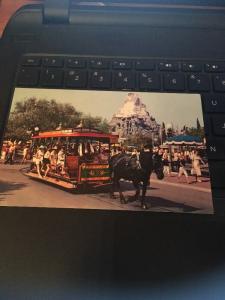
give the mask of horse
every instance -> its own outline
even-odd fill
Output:
[[[145,199],[148,184],[150,186],[150,176],[154,170],[159,180],[164,179],[163,169],[163,165],[161,160],[157,155],[150,156],[151,162],[145,169],[145,166],[141,166],[139,161],[136,155],[132,155],[125,153],[121,153],[114,156],[110,158],[109,164],[111,172],[111,179],[112,183],[111,187],[110,196],[111,198],[115,198],[114,194],[116,186],[118,188],[120,199],[121,204],[126,204],[127,202],[125,198],[121,189],[120,180],[123,179],[130,181],[132,181],[136,191],[134,195],[134,201],[138,200],[140,195],[141,187],[141,182],[142,184],[141,207],[144,209],[148,209]]]

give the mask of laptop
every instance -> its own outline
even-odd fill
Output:
[[[173,283],[164,286],[165,297],[176,298],[178,293],[171,286],[194,273],[196,287],[203,272],[221,265],[224,254],[223,227],[225,208],[225,145],[224,140],[225,92],[225,59],[224,55],[225,7],[223,1],[134,1],[73,2],[48,0],[44,3],[24,6],[10,19],[0,42],[0,127],[1,145],[0,178],[1,293],[7,298],[31,298],[35,295],[40,298],[49,298],[50,293],[56,298],[71,298],[72,291],[85,300],[98,294],[97,298],[113,295],[112,283],[121,284],[123,296],[126,288],[139,298],[159,282]],[[154,298],[162,298],[162,288],[157,295],[154,288]]]
[[[213,215],[224,214],[225,135],[225,71],[223,35],[225,7],[220,3],[175,1],[171,4],[145,1],[141,3],[115,2],[97,3],[93,2],[47,1],[42,5],[27,5],[20,9],[9,21],[1,40],[1,72],[0,76],[1,106],[1,191],[1,206],[64,208],[79,210],[89,210],[131,213],[163,212]]]
[[[49,1],[39,5],[35,4],[22,7],[9,21],[2,38],[0,52],[1,143],[0,183],[1,197],[0,206],[13,207],[35,207],[93,211],[98,214],[109,212],[115,215],[119,212],[124,214],[179,213],[210,215],[223,215],[225,211],[225,97],[225,66],[223,37],[225,26],[225,6],[219,1],[144,1],[140,3],[130,2],[87,2]]]

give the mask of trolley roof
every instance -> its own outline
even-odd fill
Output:
[[[103,133],[97,130],[83,129],[66,129],[64,130],[58,130],[50,131],[40,132],[32,137],[32,139],[44,138],[65,137],[88,137],[92,138],[111,139],[117,137],[116,135]]]

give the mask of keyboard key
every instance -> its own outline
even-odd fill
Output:
[[[56,87],[60,87],[62,85],[63,77],[63,71],[61,70],[50,68],[46,69],[44,69],[41,74],[41,85],[43,86]]]
[[[189,90],[192,91],[209,91],[210,89],[210,80],[208,75],[202,74],[191,74],[188,78],[188,82]]]
[[[66,66],[70,68],[85,68],[86,66],[86,61],[84,59],[80,58],[68,58],[66,61]]]
[[[109,68],[109,61],[102,59],[93,59],[91,60],[90,60],[89,64],[91,68],[98,69],[105,69]]]
[[[132,67],[132,62],[127,60],[114,60],[112,63],[113,70],[114,69],[131,69]]]
[[[214,138],[208,138],[207,141],[207,151],[208,157],[209,159],[218,160],[225,160],[225,139],[223,138],[218,138],[212,137]]]
[[[133,73],[126,71],[115,72],[113,77],[114,87],[117,89],[123,89],[127,90],[134,89],[135,87],[135,77],[134,73]]]
[[[183,74],[179,73],[173,73],[175,74],[167,73],[169,74],[165,74],[163,79],[164,87],[165,90],[176,91],[183,91],[185,88],[185,79]]]
[[[225,112],[225,95],[202,95],[202,99],[204,111],[206,112],[213,113]]]
[[[225,75],[215,75],[217,76],[213,76],[213,82],[214,90],[217,92],[225,92]]]
[[[43,65],[47,67],[63,67],[64,62],[63,58],[59,57],[47,57],[43,59]]]
[[[214,134],[217,135],[225,136],[225,114],[223,115],[215,115],[211,117],[212,121],[213,129]]]
[[[155,70],[155,65],[152,61],[146,60],[138,60],[137,62],[136,60],[135,66],[136,70],[147,70],[151,71]]]
[[[213,198],[220,198],[221,201],[222,199],[223,206],[224,208],[225,191],[225,187],[217,189],[213,188],[215,189],[212,189],[212,192]],[[216,203],[218,200],[220,199],[216,199]],[[224,209],[223,210],[224,212]]]
[[[182,70],[185,72],[201,72],[203,67],[202,64],[198,63],[183,63],[182,66]]]
[[[210,72],[214,73],[213,72],[217,73],[221,72],[225,72],[225,64],[223,63],[212,63],[208,64],[209,63],[205,64],[205,70],[206,72]]]
[[[215,162],[216,161],[211,161],[209,165],[210,170],[211,180],[212,187],[219,188],[224,188],[225,186],[225,161],[221,161]]]
[[[107,71],[93,71],[95,72],[91,72],[90,77],[90,84],[92,88],[111,88],[112,81],[111,80],[111,72]]]
[[[159,65],[159,70],[162,71],[178,71],[179,69],[179,65],[178,63],[168,62],[161,62]]]
[[[87,72],[82,70],[71,70],[73,69],[66,71],[65,78],[65,83],[66,87],[82,88],[86,87],[87,83]]]
[[[39,78],[39,70],[35,68],[25,67],[23,68],[21,68],[18,74],[17,80],[17,84],[20,86],[36,86],[38,84]]]
[[[34,56],[30,57],[31,56],[27,57],[24,57],[22,60],[22,65],[25,66],[40,66],[41,62],[41,58],[39,57],[32,57]]]
[[[160,79],[160,75],[156,73],[150,72],[143,72],[139,73],[139,88],[143,90],[160,90],[161,86]]]

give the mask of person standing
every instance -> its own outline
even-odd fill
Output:
[[[183,154],[181,154],[177,161],[178,169],[178,179],[179,181],[181,177],[184,173],[186,180],[187,184],[189,184],[188,174],[186,169],[185,166],[186,162],[185,157]]]
[[[27,159],[28,155],[29,147],[26,145],[23,150],[23,157],[21,163],[22,165]]]
[[[152,147],[150,144],[146,144],[148,145],[145,145],[143,150],[140,153],[139,159],[140,165],[144,173],[143,178],[143,187],[142,192],[141,205],[143,209],[147,209],[148,208],[146,203],[145,198],[146,193],[148,184],[149,184],[151,173],[153,169],[153,156]]]
[[[8,163],[12,165],[13,163],[13,157],[15,152],[15,148],[16,148],[14,144],[12,143],[11,143],[6,156],[6,160],[5,160],[4,164],[8,164]]]
[[[176,149],[175,151],[174,149],[173,158],[173,167],[174,171],[173,169],[174,172],[178,172],[178,162],[177,164],[178,160],[179,154]]]
[[[165,150],[162,157],[163,167],[163,171],[164,175],[168,175],[171,176],[170,165],[169,167],[170,161],[169,155],[167,150]]]
[[[202,182],[200,178],[202,174],[201,171],[201,162],[204,166],[205,165],[204,161],[201,158],[198,151],[194,151],[192,158],[192,175],[195,175],[196,179],[196,182]]]

